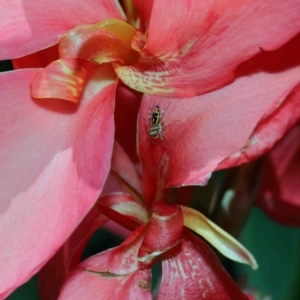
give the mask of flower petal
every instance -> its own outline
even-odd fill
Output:
[[[123,82],[134,89],[145,93],[176,97],[189,97],[201,94],[223,86],[233,80],[236,67],[241,63],[256,55],[261,53],[261,49],[268,51],[276,49],[288,41],[300,31],[300,2],[296,0],[283,1],[279,0],[248,0],[243,2],[230,0],[218,1],[213,0],[201,1],[196,0],[184,1],[170,0],[167,5],[168,18],[161,12],[165,10],[166,3],[159,1],[154,1],[151,16],[150,24],[145,47],[140,51],[141,56],[139,61],[131,66],[116,66],[116,72]]]
[[[230,235],[211,221],[201,213],[189,207],[181,206],[182,214],[183,212],[184,225],[200,235],[205,239],[212,245],[221,253],[228,258],[241,263],[249,264],[253,269],[257,269],[258,267],[256,260],[250,252],[236,240]]]
[[[84,5],[79,1],[68,2],[63,0],[52,1],[44,0],[29,1],[31,0],[13,0],[9,1],[1,0],[0,5],[1,8],[0,13],[0,60],[20,57],[43,49],[57,43],[61,35],[67,31],[80,24],[89,24],[98,22],[110,18],[124,19],[125,17],[117,0],[90,0]]]
[[[295,128],[286,135],[267,155],[264,164],[264,171],[262,183],[262,187],[257,204],[259,206],[274,220],[285,225],[300,227],[300,202],[299,193],[300,159],[300,141],[299,137],[300,133],[300,123]]]
[[[266,112],[253,130],[243,148],[234,153],[219,164],[218,169],[225,168],[229,166],[235,166],[255,159],[260,156],[273,147],[275,143],[279,141],[285,133],[292,129],[299,120],[300,112],[300,101],[299,97],[300,89],[300,82],[285,96],[283,100],[281,94],[278,98]],[[254,66],[254,72],[261,69],[274,74],[279,74],[281,71],[291,69],[300,66],[300,59],[299,55],[300,47],[300,34],[279,50],[270,53],[257,58],[245,64],[236,72],[240,72],[243,74],[251,74],[253,70],[249,72]],[[296,75],[297,79],[300,73]]]
[[[55,61],[51,63],[45,68],[38,72],[31,82],[31,96],[35,98],[51,98],[65,100],[75,103],[77,103],[81,95],[83,87],[87,73],[88,67],[83,61],[75,59],[61,59]]]
[[[7,270],[6,275],[0,277],[0,298],[5,298],[10,292],[37,272],[65,241],[95,202],[101,191],[109,170],[113,143],[113,134],[114,130],[113,117],[115,86],[115,75],[109,66],[103,66],[91,74],[82,96],[80,104],[76,106],[70,102],[50,99],[36,102],[30,98],[29,85],[38,70],[21,70],[0,74],[1,103],[0,118],[1,138],[0,159],[1,163],[0,176],[1,190],[0,245],[0,269]]]
[[[181,99],[169,98],[145,95],[142,101],[139,117],[139,152],[143,167],[143,182],[145,198],[147,202],[155,201],[157,193],[162,187],[205,184],[209,178],[212,171],[218,168],[232,167],[255,158],[270,149],[279,138],[292,126],[296,123],[300,116],[300,89],[298,85],[300,80],[300,66],[297,61],[291,66],[286,60],[286,64],[275,71],[267,72],[269,66],[258,64],[262,69],[241,77],[231,84],[221,89],[198,97]],[[149,130],[153,125],[148,117],[155,105],[159,106],[162,116],[160,123],[162,128],[157,138],[149,136]],[[255,139],[252,144],[247,142],[253,130]],[[256,126],[258,126],[258,137],[254,130]],[[261,126],[257,125],[261,122]]]
[[[70,299],[74,300],[78,299],[83,300],[104,299],[102,300],[119,299],[129,300],[134,299],[152,299],[150,289],[151,269],[147,269],[139,270],[138,262],[136,258],[138,250],[142,242],[144,225],[136,230],[125,242],[118,247],[111,249],[89,258],[77,266],[69,275],[58,299],[63,300]]]
[[[115,119],[115,128],[116,126],[115,138],[121,146],[126,152],[134,163],[139,163],[139,159],[137,155],[137,143],[136,139],[137,131],[137,118],[140,105],[142,97],[142,94],[135,91],[129,88],[120,82],[119,83],[117,89],[116,96]]]
[[[206,243],[192,234],[186,231],[184,239],[181,244],[164,254],[164,259],[162,263],[162,281],[157,300],[171,299],[176,300],[199,300],[203,299],[222,300],[246,300],[247,298],[239,289],[223,267],[216,256]]]
[[[134,198],[127,194],[119,193],[115,193],[113,194],[107,195],[101,198],[101,200],[97,203],[100,212],[106,215],[110,214],[112,212],[116,212],[119,214],[115,214],[115,218],[111,215],[109,215],[109,218],[115,220],[113,221],[118,222],[118,218],[122,217],[122,216],[128,220],[133,220],[136,225],[145,223],[149,221],[149,215],[147,210],[141,205],[137,203]],[[135,230],[138,226],[133,226]],[[122,222],[125,221],[123,218]],[[110,211],[106,209],[112,210]]]
[[[264,154],[274,146],[282,137],[288,131],[300,120],[300,82],[289,92],[291,93],[283,95],[278,99],[261,118],[246,142],[243,147],[225,159],[218,165],[217,169],[221,169],[236,166],[255,159]],[[299,74],[295,74],[295,78],[298,78]]]
[[[61,58],[77,58],[93,62],[99,64],[116,61],[118,61],[123,64],[125,63],[129,64],[137,60],[138,53],[131,47],[131,41],[137,30],[132,26],[125,22],[117,19],[110,19],[91,25],[80,25],[63,35],[59,43],[59,53]]]

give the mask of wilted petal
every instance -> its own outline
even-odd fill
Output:
[[[248,264],[254,269],[258,268],[257,262],[251,253],[235,239],[230,235],[211,221],[201,213],[189,207],[181,206],[182,214],[183,212],[184,225],[200,235],[205,239],[221,253],[228,258],[238,262]]]
[[[139,151],[143,167],[143,183],[146,202],[154,201],[158,190],[168,186],[177,186],[199,184],[205,184],[214,170],[218,168],[230,167],[255,158],[270,149],[274,144],[300,117],[300,91],[298,85],[300,78],[300,67],[297,65],[290,68],[281,69],[274,73],[257,72],[238,79],[233,83],[221,89],[198,97],[181,99],[167,98],[145,95],[142,102],[139,117],[139,138],[140,146]],[[162,138],[154,138],[149,136],[148,131],[152,125],[149,121],[149,111],[158,104],[162,114]],[[250,148],[254,153],[248,156],[248,152],[240,159],[240,155],[234,156],[240,149],[246,149],[249,145],[248,138],[254,130],[259,122],[266,122],[266,132],[253,141],[255,148]],[[228,157],[231,159],[225,164],[219,164]]]
[[[186,232],[183,242],[175,248],[172,249],[165,254],[162,264],[162,281],[157,300],[171,299],[176,300],[199,300],[203,299],[220,300],[246,300],[247,298],[239,289],[227,273],[212,250],[200,239],[188,232]]]
[[[300,172],[300,123],[295,128],[284,137],[266,156],[264,164],[264,171],[260,195],[257,204],[274,220],[285,225],[292,226],[300,226],[300,188],[299,184]]]
[[[113,143],[113,117],[115,86],[115,76],[111,69],[105,66],[92,74],[84,91],[79,105],[59,100],[43,100],[33,101],[30,96],[29,85],[38,70],[21,70],[0,74],[1,99],[0,122],[1,147],[0,156],[1,165],[0,174],[1,191],[0,222],[0,270],[6,270],[5,276],[0,276],[0,298],[7,296],[10,292],[37,272],[65,241],[95,202],[101,191],[109,170]]]
[[[269,51],[276,49],[283,45],[300,31],[300,2],[296,0],[283,1],[279,0],[267,0],[262,2],[258,0],[236,1],[229,0],[223,1],[208,0],[204,1],[195,0],[185,1],[172,0],[167,3],[168,18],[163,12],[166,8],[166,3],[162,1],[154,1],[151,15],[150,24],[145,47],[141,48],[141,56],[139,61],[131,66],[116,66],[116,72],[123,82],[136,90],[151,94],[176,97],[189,97],[213,90],[228,83],[233,80],[235,70],[238,65],[264,50]]]
[[[45,68],[39,71],[33,79],[31,83],[31,96],[35,98],[51,98],[65,100],[72,102],[77,103],[81,95],[86,76],[87,76],[88,65],[84,65],[83,61],[76,59],[61,59],[55,61],[51,63]]]
[[[250,213],[253,207],[254,202],[258,195],[261,185],[262,165],[261,160],[257,160],[250,163],[245,164],[237,168],[231,169],[224,183],[221,188],[216,192],[219,196],[222,195],[221,202],[217,201],[215,209],[213,213],[213,219],[216,224],[236,238],[240,233],[248,219]]]
[[[105,300],[118,299],[130,300],[135,299],[139,299],[143,300],[152,299],[150,289],[151,269],[147,269],[139,270],[139,264],[137,260],[137,252],[142,242],[144,226],[136,231],[122,244],[118,247],[108,250],[92,257],[84,261],[71,271],[69,275],[58,299],[61,300],[69,299],[76,300],[85,300],[101,299]]]
[[[117,0],[90,0],[83,5],[81,1],[74,1],[70,2],[62,0],[53,1],[43,0],[37,0],[33,1],[27,0],[10,0],[12,1],[1,0],[0,3],[0,60],[20,57],[43,49],[57,43],[61,35],[71,29],[80,24],[89,24],[98,22],[110,18],[124,19],[124,15]]]

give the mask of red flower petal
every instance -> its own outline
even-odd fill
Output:
[[[185,238],[181,244],[164,254],[164,259],[162,263],[162,281],[161,286],[157,300],[171,299],[176,300],[198,300],[202,299],[221,300],[246,300],[247,298],[239,289],[224,269],[216,256],[205,242],[186,231]]]
[[[233,83],[219,90],[194,98],[178,99],[158,97],[145,95],[142,102],[139,116],[139,127],[140,155],[143,166],[143,182],[145,199],[148,203],[157,200],[158,191],[167,186],[177,186],[199,184],[205,184],[210,176],[211,172],[218,168],[230,167],[255,158],[265,152],[299,119],[300,113],[300,91],[297,85],[300,80],[300,67],[287,64],[284,68],[271,73],[263,72],[264,69],[238,79]],[[161,138],[150,137],[148,131],[153,126],[149,117],[149,112],[155,105],[159,105],[160,110],[163,115],[160,122],[162,125]],[[246,144],[249,136],[254,131],[254,143]],[[254,130],[259,121],[262,123],[257,136]],[[221,163],[227,157],[231,158]],[[237,153],[241,149],[242,154]]]
[[[107,216],[111,219],[118,223],[127,227],[131,230],[135,230],[138,226],[136,225],[145,223],[149,221],[148,211],[141,205],[137,203],[134,198],[129,195],[121,193],[116,193],[105,196],[101,198],[97,205],[99,206],[99,211]]]
[[[1,6],[0,17],[0,60],[20,57],[43,49],[57,43],[61,35],[71,29],[80,24],[89,24],[98,22],[110,18],[124,19],[124,16],[118,1],[104,0],[90,0],[83,5],[81,1],[75,1],[69,2],[62,0],[53,1],[43,0],[37,0],[33,1],[27,0],[15,0],[7,1],[3,0],[0,5]]]
[[[277,99],[264,114],[263,116],[251,133],[244,147],[219,164],[218,169],[235,166],[255,159],[265,153],[273,147],[275,143],[281,139],[283,135],[287,132],[299,121],[300,115],[300,83],[296,84],[295,80],[295,85],[288,95],[278,95]],[[247,68],[254,69],[254,72],[262,69],[272,74],[278,74],[285,70],[292,70],[294,67],[299,68],[300,64],[300,59],[299,55],[300,47],[300,34],[279,50],[263,55],[251,61],[243,67],[241,69],[241,73],[243,74]],[[300,72],[295,75],[295,79],[299,78]],[[245,74],[251,74],[253,70],[249,71]]]
[[[126,152],[134,163],[138,163],[139,159],[137,155],[137,144],[136,137],[137,117],[140,105],[142,94],[135,91],[129,88],[120,82],[118,85],[116,95],[115,120],[115,128],[116,126],[115,138],[121,146]]]
[[[294,129],[285,136],[277,146],[272,149],[265,159],[264,170],[261,193],[257,204],[274,220],[285,225],[292,226],[300,226],[300,200],[299,196],[300,156],[300,123]]]
[[[151,269],[147,269],[139,270],[139,265],[137,259],[137,252],[143,240],[143,232],[146,227],[142,226],[136,231],[122,244],[118,247],[111,249],[89,258],[77,266],[69,275],[58,299],[63,300],[69,299],[76,300],[85,300],[101,299],[105,300],[118,299],[130,300],[135,299],[142,299],[140,300],[152,299],[150,289]]]
[[[52,99],[35,102],[30,98],[29,85],[38,70],[22,70],[0,74],[0,88],[2,92],[0,118],[0,132],[2,144],[0,150],[1,167],[0,172],[1,191],[0,244],[0,270],[9,270],[0,280],[0,298],[7,296],[10,292],[37,272],[65,241],[95,202],[101,191],[109,170],[113,143],[113,133],[114,129],[113,118],[115,88],[114,77],[110,79],[105,66],[93,74],[85,88],[79,105]]]
[[[285,95],[285,99],[280,99],[274,103],[274,105],[266,112],[252,132],[244,146],[220,163],[217,169],[222,169],[239,165],[246,162],[253,160],[264,154],[273,147],[276,142],[300,120],[300,84],[298,84],[290,93]]]
[[[216,1],[212,0],[202,1],[195,0],[185,1],[172,0],[167,3],[160,1],[154,1],[146,44],[142,51],[140,60],[132,66],[116,66],[116,72],[124,83],[136,90],[151,94],[176,97],[189,97],[204,93],[223,86],[233,80],[235,70],[238,65],[264,50],[269,51],[276,49],[283,45],[300,31],[300,2],[296,0],[283,1],[279,0],[248,0],[243,2],[230,0]],[[168,18],[163,12],[167,8]]]
[[[45,68],[38,72],[31,82],[31,96],[35,98],[51,98],[65,100],[72,102],[77,103],[81,95],[81,94],[87,73],[88,67],[83,61],[76,59],[61,59],[51,63]]]

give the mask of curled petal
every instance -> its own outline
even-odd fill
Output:
[[[184,225],[200,235],[205,239],[226,257],[238,262],[248,264],[254,269],[258,268],[257,262],[250,252],[236,240],[230,235],[215,224],[202,214],[194,209],[183,206],[181,206],[184,221]]]
[[[87,73],[88,66],[81,61],[76,59],[61,59],[51,63],[45,68],[38,72],[31,82],[31,96],[35,98],[51,98],[65,100],[75,103],[77,103],[81,95],[81,94]]]
[[[216,256],[206,243],[192,234],[186,231],[184,238],[181,244],[167,252],[163,255],[162,270],[162,281],[157,300],[171,299],[178,300],[199,300],[203,299],[224,300],[230,299],[233,300],[246,300],[247,298],[239,289],[235,284],[231,277],[227,273]]]
[[[98,64],[115,61],[118,61],[123,64],[126,63],[131,63],[137,59],[137,53],[131,47],[131,41],[136,32],[136,29],[127,23],[123,21],[115,19],[111,19],[92,25],[82,25],[78,26],[69,32],[63,35],[59,43],[59,52],[61,58],[78,58],[93,62]]]
[[[1,139],[0,158],[1,163],[0,176],[0,213],[0,248],[10,250],[0,252],[0,269],[9,271],[5,276],[0,276],[0,298],[4,298],[19,285],[26,281],[48,261],[66,240],[91,208],[100,194],[109,171],[113,144],[114,123],[113,118],[115,87],[115,76],[107,65],[92,72],[83,92],[80,104],[76,106],[69,102],[50,99],[36,102],[30,97],[29,84],[39,70],[20,70],[0,74],[0,87],[2,91],[0,117],[0,135]]]
[[[173,97],[189,97],[205,93],[225,85],[234,79],[236,69],[239,64],[264,51],[270,51],[278,48],[295,36],[300,30],[300,2],[296,0],[285,1],[277,0],[267,0],[263,2],[256,0],[249,0],[241,2],[236,0],[214,1],[216,0],[200,1],[196,0],[186,1],[170,0],[168,4],[168,19],[162,12],[165,8],[165,2],[154,0],[146,44],[141,50],[139,59],[134,65],[124,66],[115,64],[115,68],[118,75],[123,82],[132,88],[145,93]]]
[[[139,265],[137,259],[137,252],[142,242],[144,226],[138,229],[122,244],[118,247],[106,251],[92,257],[84,261],[71,271],[60,293],[59,300],[72,299],[85,300],[101,299],[105,300],[116,299],[123,299],[128,300],[135,299],[148,300],[152,299],[150,289],[151,269],[147,269],[139,270]]]
[[[118,1],[104,0],[90,0],[84,5],[79,1],[72,1],[72,3],[62,0],[53,1],[47,0],[37,0],[33,1],[27,0],[13,0],[9,1],[1,0],[0,3],[0,60],[24,56],[38,51],[58,43],[60,36],[69,30],[80,24],[88,24],[95,23],[110,18],[124,19],[124,15]]]

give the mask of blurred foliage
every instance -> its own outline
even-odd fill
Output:
[[[289,228],[277,224],[267,218],[261,210],[254,208],[241,234],[239,239],[252,253],[258,261],[259,269],[255,271],[244,265],[238,264],[234,264],[235,274],[236,278],[247,274],[249,287],[257,288],[261,293],[271,295],[273,300],[299,300],[300,298],[300,233],[300,229],[296,228]]]
[[[6,60],[8,61],[0,61],[0,72],[8,71],[13,69],[11,62],[12,61]]]
[[[8,300],[38,300],[39,298],[38,290],[37,285],[37,276],[35,276],[25,284],[20,287],[11,294],[7,299]]]

